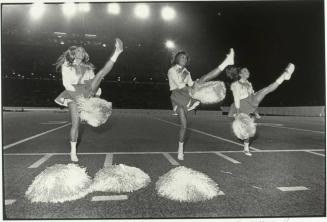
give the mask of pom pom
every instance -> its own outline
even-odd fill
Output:
[[[94,178],[91,188],[93,191],[114,192],[120,193],[123,192],[132,192],[140,189],[147,186],[151,181],[149,176],[141,170],[137,168],[124,165],[123,163],[118,165],[114,165],[109,167],[106,167],[97,172]]]
[[[110,116],[112,112],[112,103],[107,101],[103,99],[97,98],[96,97],[90,98],[79,97],[76,101],[78,106],[78,109],[80,113],[80,118],[81,120],[86,122],[90,125],[94,127],[97,127],[103,124],[107,121]]]
[[[239,139],[244,140],[254,136],[256,132],[256,124],[254,123],[254,119],[252,118],[248,115],[244,113],[239,113],[235,118],[235,119],[232,124],[232,128],[234,133]]]
[[[159,195],[167,198],[173,200],[183,202],[195,202],[208,200],[218,195],[219,189],[217,184],[211,179],[206,175],[200,172],[181,166],[171,170],[167,173],[159,178],[156,184],[156,189]]]
[[[219,81],[211,81],[200,84],[199,84],[195,82],[195,86],[191,91],[191,97],[199,101],[204,104],[212,104],[217,103],[221,101],[225,98],[226,92],[225,84],[223,82]]]
[[[89,192],[89,188],[92,182],[90,178],[87,174],[85,169],[73,164],[63,165],[65,164],[56,164],[52,166],[47,168],[43,171],[37,176],[29,187],[25,194],[26,197],[32,202],[57,203],[79,199],[85,197]]]

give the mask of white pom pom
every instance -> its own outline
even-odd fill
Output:
[[[192,91],[191,89],[191,94],[192,98],[193,98],[200,101],[201,103],[206,104],[212,104],[217,103],[221,101],[225,98],[226,92],[225,84],[223,82],[219,81],[210,81],[202,84],[195,83],[196,85]]]
[[[211,179],[206,175],[200,172],[181,166],[171,170],[167,173],[159,178],[156,184],[156,189],[159,195],[167,198],[173,200],[183,202],[195,202],[207,200],[211,199],[218,195],[219,189],[217,184]]]
[[[151,181],[149,176],[141,170],[137,168],[124,165],[125,164],[120,164],[104,168],[97,172],[93,181],[91,188],[93,191],[114,192],[120,193],[123,192],[132,192],[140,189],[147,186]]]
[[[103,124],[107,121],[110,116],[112,112],[112,103],[107,101],[103,99],[97,98],[96,97],[87,99],[88,98],[79,97],[77,100],[78,109],[80,113],[80,120],[85,121],[90,125],[94,127],[97,127]]]
[[[79,199],[84,197],[90,192],[89,188],[91,184],[91,179],[87,174],[85,169],[73,164],[63,165],[65,164],[56,164],[52,166],[47,168],[36,177],[33,182],[29,187],[25,195],[31,202],[60,203],[73,200]]]
[[[254,119],[249,116],[249,115],[242,113],[241,113],[235,117],[235,119],[232,124],[232,128],[234,133],[239,139],[244,140],[254,136],[256,132],[256,124],[254,123]]]

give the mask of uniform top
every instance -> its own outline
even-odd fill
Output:
[[[73,66],[69,66],[67,62],[65,62],[62,66],[62,78],[63,84],[66,90],[73,91],[75,91],[74,84],[84,84],[86,80],[90,80],[94,78],[95,76],[93,69],[89,67],[85,66],[85,70],[84,74],[78,74],[76,71],[76,69],[73,64]],[[101,93],[101,89],[99,88],[96,94],[96,95],[100,95]]]
[[[168,71],[168,75],[170,90],[181,89],[185,87],[187,86],[185,85],[192,86],[193,86],[194,83],[191,77],[190,73],[186,68],[182,68],[180,65],[176,64],[176,65],[171,67]]]
[[[231,89],[233,93],[234,100],[236,108],[239,109],[240,107],[240,100],[244,99],[253,94],[254,94],[254,91],[251,83],[247,80],[243,81],[242,79],[231,84]]]

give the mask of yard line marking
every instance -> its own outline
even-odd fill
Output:
[[[165,157],[172,165],[176,166],[180,165],[170,154],[165,152],[166,153],[162,153]]]
[[[292,187],[278,187],[276,188],[284,192],[294,191],[298,191],[309,190],[309,189],[303,186],[296,186]]]
[[[113,154],[111,153],[110,153],[106,154],[106,155],[104,163],[104,167],[109,167],[113,165]]]
[[[265,150],[253,151],[253,153],[266,153],[277,152],[275,153],[284,152],[300,152],[315,151],[322,152],[326,150],[324,149],[296,149],[294,150],[286,149],[284,150]],[[215,150],[213,151],[185,151],[184,154],[186,153],[191,154],[210,154],[218,152],[223,153],[242,153],[245,151],[241,150],[227,150],[219,151]],[[2,155],[9,156],[28,156],[43,155],[47,154],[58,155],[70,155],[70,153],[47,153],[43,152],[45,153],[5,153]],[[112,152],[112,154],[116,155],[137,155],[150,154],[148,155],[154,154],[158,154],[162,155],[163,154],[162,150],[161,152]],[[83,153],[78,153],[78,155],[105,155],[109,153],[107,152],[99,152],[95,153],[85,152],[81,152]],[[168,153],[178,153],[176,152],[165,152]]]
[[[240,146],[244,147],[244,144],[238,143],[224,138],[207,133],[206,132],[191,128],[187,128],[187,129],[198,133],[201,134],[218,139]],[[180,125],[173,122],[164,120],[156,117],[152,117],[152,118],[157,120],[163,122],[176,126],[178,126],[179,128]],[[249,147],[252,149],[257,151],[259,150],[261,150],[253,147]]]
[[[112,195],[110,196],[96,196],[92,197],[91,201],[111,201],[126,200],[128,199],[128,196],[126,195]]]
[[[306,152],[317,155],[325,157],[325,155],[323,154],[318,153],[311,151],[306,151]]]
[[[16,200],[14,199],[6,199],[5,201],[5,205],[10,205],[16,202]]]
[[[41,123],[39,124],[64,124],[68,122],[66,121],[50,121]]]
[[[258,189],[262,189],[262,188],[255,186],[251,186],[254,188]]]
[[[225,193],[224,192],[220,190],[218,193],[218,196],[225,195]]]
[[[232,176],[233,173],[226,171],[220,170],[220,172],[227,174],[231,174]]]
[[[256,151],[260,151],[262,150],[252,147],[249,148],[252,150]]]
[[[51,156],[54,156],[51,154],[47,154],[45,155],[40,159],[38,160],[34,163],[27,168],[37,168],[42,164],[48,160]]]
[[[235,164],[239,164],[242,163],[234,159],[223,154],[219,152],[215,152],[215,154],[231,162]]]
[[[261,126],[283,126],[283,124],[271,123],[256,123],[256,125]]]
[[[326,134],[324,133],[326,132],[313,130],[298,128],[289,127],[281,126],[265,125],[263,126],[278,128],[287,129],[299,131],[314,132],[312,133]]]
[[[11,144],[4,146],[3,149],[5,150],[12,147],[25,142],[41,136],[57,130],[65,127],[71,124],[72,123],[69,123],[62,126],[58,127],[57,127],[53,129],[43,132],[27,138],[23,139]]]

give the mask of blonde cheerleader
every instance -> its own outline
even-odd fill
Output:
[[[252,85],[248,80],[250,76],[250,72],[247,68],[243,68],[231,67],[226,70],[227,76],[234,81],[231,85],[231,89],[233,94],[234,102],[231,106],[229,113],[229,117],[235,117],[239,114],[242,113],[253,116],[258,116],[257,111],[258,106],[265,97],[265,96],[274,91],[286,80],[290,80],[291,76],[295,69],[295,65],[290,62],[283,72],[275,82],[264,88],[256,92],[254,92]],[[249,139],[244,139],[244,153],[249,156],[253,155],[249,152]]]
[[[70,132],[70,141],[71,151],[70,153],[71,161],[76,162],[78,161],[76,150],[79,128],[80,119],[76,99],[82,96],[88,98],[101,95],[101,90],[99,87],[101,81],[112,69],[118,57],[123,51],[123,44],[120,39],[116,39],[114,52],[103,68],[95,75],[93,65],[90,63],[88,54],[83,47],[77,46],[71,46],[59,57],[56,63],[56,69],[62,68],[61,69],[63,85],[66,89],[54,100],[58,104],[69,108],[72,124]]]

